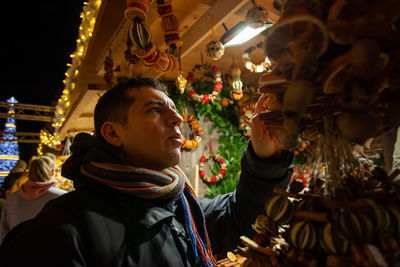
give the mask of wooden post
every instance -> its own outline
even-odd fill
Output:
[[[195,188],[194,188],[196,196],[199,197],[199,164],[196,164],[195,171]]]

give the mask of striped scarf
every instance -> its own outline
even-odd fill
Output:
[[[81,166],[81,173],[87,177],[111,187],[130,194],[136,197],[148,199],[162,199],[179,198],[182,204],[184,210],[185,228],[189,236],[191,243],[191,247],[194,253],[196,260],[196,265],[212,266],[217,264],[212,254],[209,240],[205,224],[205,218],[197,198],[185,175],[181,169],[177,167],[173,167],[158,171],[125,165],[97,162],[91,162]],[[193,214],[199,215],[200,219],[200,223],[196,224],[194,219]]]

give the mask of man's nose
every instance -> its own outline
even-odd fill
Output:
[[[177,110],[171,109],[171,116],[169,120],[169,126],[179,126],[177,127],[181,126],[182,122],[183,122],[183,118],[175,111]]]

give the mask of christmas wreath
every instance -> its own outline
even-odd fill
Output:
[[[211,68],[211,70],[214,77],[214,83],[213,90],[211,94],[197,94],[194,90],[192,83],[194,80],[194,76],[192,71],[187,77],[187,82],[186,87],[189,97],[199,102],[208,103],[211,101],[214,101],[218,99],[220,93],[223,88],[221,73],[219,68],[215,66]],[[205,64],[203,65],[197,65],[194,70],[196,70],[196,67],[199,68],[198,66],[203,69],[209,65]]]
[[[269,61],[268,57],[265,57],[265,60],[259,64],[254,64],[251,60],[250,54],[257,48],[262,48],[263,43],[261,42],[260,42],[255,46],[249,47],[249,48],[245,50],[244,55],[243,53],[242,58],[245,68],[252,72],[259,73],[261,73],[272,69],[270,59]]]
[[[215,183],[221,180],[224,176],[226,174],[227,166],[224,159],[223,159],[219,153],[211,154],[213,153],[204,153],[202,157],[200,158],[199,169],[199,175],[203,180],[204,181],[210,183]],[[219,164],[221,168],[219,172],[216,176],[211,176],[213,177],[208,176],[204,170],[205,163],[210,159],[211,157],[215,162]]]
[[[188,122],[191,128],[195,133],[195,137],[193,139],[189,140],[183,138],[182,142],[181,147],[187,149],[192,149],[198,146],[201,140],[201,139],[199,136],[203,134],[202,130],[200,126],[197,121],[197,118],[193,115],[188,116],[188,115],[182,113],[181,115],[183,119],[184,122]]]

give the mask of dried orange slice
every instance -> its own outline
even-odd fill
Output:
[[[231,262],[235,262],[236,260],[236,255],[235,254],[231,252],[227,252],[227,257]]]
[[[328,14],[327,21],[327,25],[330,38],[336,43],[342,45],[346,45],[351,44],[354,40],[356,36],[354,29],[351,27],[347,27],[344,25],[351,25],[359,20],[363,15],[360,10],[350,4],[348,0],[336,0],[331,7]]]
[[[265,48],[267,56],[272,60],[277,61],[283,54],[291,53],[295,56],[298,49],[306,46],[318,57],[322,55],[327,49],[329,39],[327,31],[323,22],[316,17],[308,14],[304,14],[300,15],[295,15],[282,18],[271,28],[266,37],[265,42],[266,43]]]
[[[341,92],[345,84],[349,81],[350,77],[346,70],[351,63],[350,58],[350,53],[346,53],[336,58],[329,64],[327,68],[324,72],[322,76],[323,82],[323,92],[327,94],[332,94]]]
[[[267,93],[282,92],[287,88],[290,83],[289,81],[285,79],[285,77],[278,75],[273,72],[272,72],[264,74],[260,79],[259,84],[259,89],[261,93]]]

